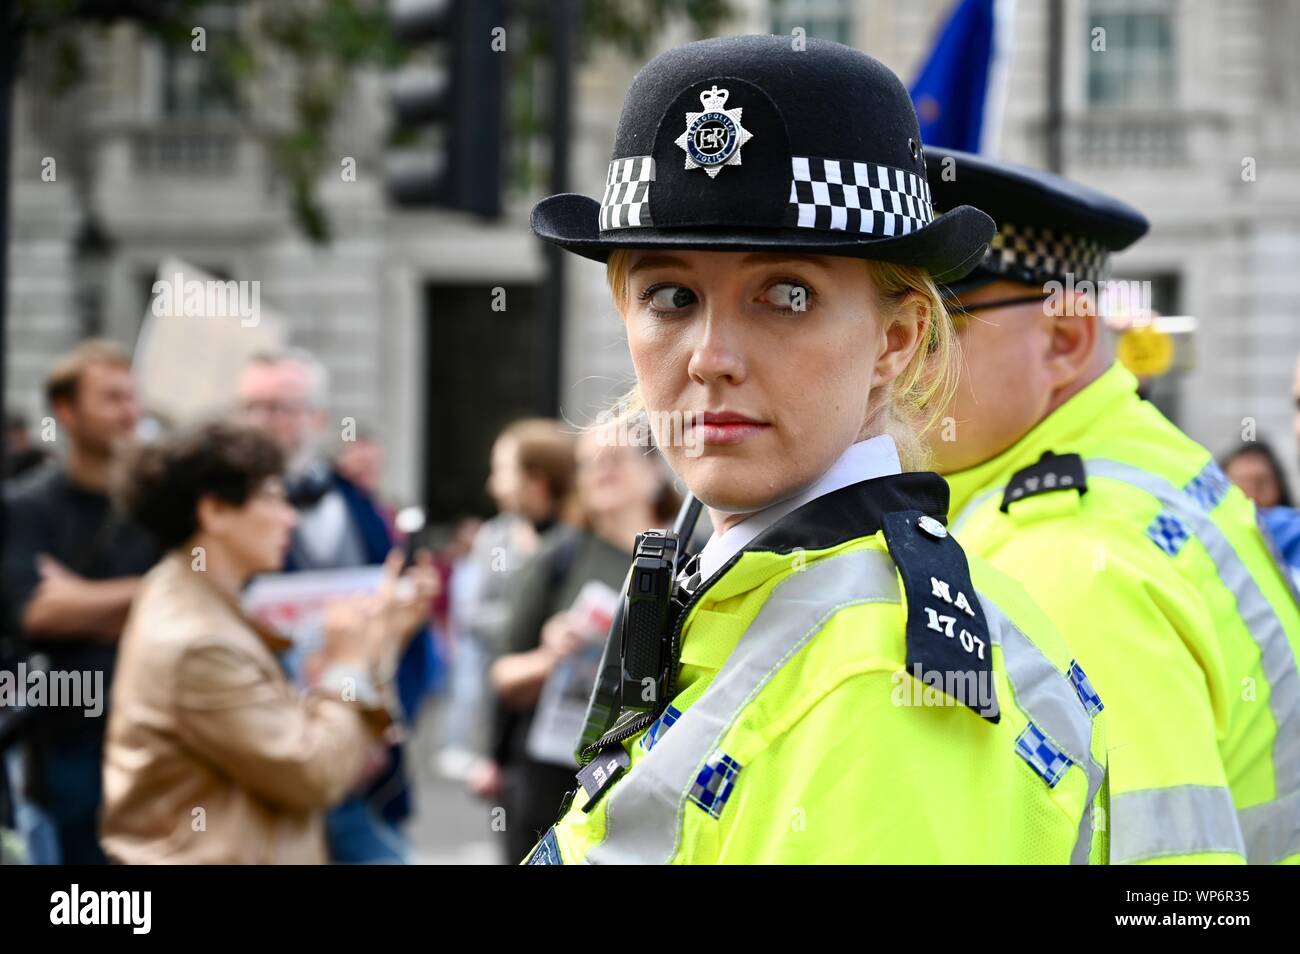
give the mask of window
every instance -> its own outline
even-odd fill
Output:
[[[1173,34],[1174,10],[1172,0],[1090,0],[1088,11],[1087,99],[1091,106],[1159,106],[1172,102],[1176,89],[1176,53]]]
[[[771,33],[790,35],[795,28],[803,28],[806,36],[853,45],[853,20],[848,0],[771,0]]]
[[[170,117],[226,116],[237,112],[238,97],[229,60],[231,42],[237,37],[236,9],[228,3],[211,3],[202,7],[196,17],[204,29],[203,50],[194,50],[194,35],[161,43],[161,102],[163,114]]]

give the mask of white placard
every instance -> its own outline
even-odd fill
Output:
[[[559,662],[545,683],[536,709],[526,745],[527,755],[538,761],[578,768],[573,754],[584,727],[587,707],[598,673],[606,638],[621,596],[604,582],[592,580],[584,584],[574,601],[572,610],[580,620],[578,624],[590,641],[583,649]]]
[[[306,655],[319,649],[323,641],[323,614],[326,604],[334,599],[375,594],[380,586],[384,569],[380,564],[339,569],[267,574],[259,576],[245,589],[241,602],[244,610],[249,616],[270,627],[294,642],[294,655]]]

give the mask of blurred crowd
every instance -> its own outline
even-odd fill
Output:
[[[328,374],[312,354],[296,349],[257,355],[244,367],[226,419],[145,439],[130,354],[108,341],[90,340],[60,359],[46,377],[47,416],[36,429],[17,415],[7,418],[1,672],[32,689],[37,671],[48,676],[46,698],[0,696],[0,855],[33,863],[196,861],[402,863],[415,857],[407,832],[414,808],[410,767],[413,730],[436,699],[437,770],[481,799],[504,861],[518,861],[555,814],[573,779],[573,719],[585,704],[592,673],[574,661],[600,652],[637,532],[669,523],[678,505],[668,472],[654,448],[620,445],[609,430],[582,431],[548,418],[518,420],[502,430],[484,467],[496,514],[484,521],[470,514],[440,534],[411,533],[382,494],[384,458],[380,441],[363,429],[338,441],[327,435]],[[307,639],[248,608],[251,581],[333,571],[380,566],[363,593],[345,585],[323,602],[317,638]],[[105,706],[55,695],[56,675],[73,673],[87,688],[101,684]],[[565,668],[563,690],[546,689]]]
[[[603,429],[582,430],[550,419],[521,419],[502,429],[483,468],[495,515],[465,515],[431,548],[429,533],[403,533],[383,492],[384,448],[364,429],[339,442],[327,437],[328,375],[312,354],[294,349],[254,356],[242,371],[227,419],[144,441],[130,355],[107,341],[81,343],[49,371],[44,392],[49,414],[36,429],[18,416],[7,417],[1,673],[32,683],[32,673],[77,673],[87,687],[101,680],[106,704],[0,696],[0,851],[9,862],[74,863],[161,861],[262,861],[402,863],[415,856],[407,833],[413,810],[411,732],[437,699],[435,768],[480,800],[504,862],[518,862],[552,821],[574,778],[573,743],[638,531],[669,524],[680,503],[659,453]],[[268,575],[340,570],[381,566],[364,592],[341,591],[324,602],[318,639],[304,641],[250,612],[242,601],[250,582]],[[1283,466],[1266,442],[1254,439],[1223,455],[1224,471],[1254,500],[1280,554],[1300,574],[1300,520]],[[1300,439],[1300,367],[1294,396]]]

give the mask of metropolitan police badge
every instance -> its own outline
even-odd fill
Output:
[[[738,107],[730,110],[724,108],[730,92],[715,86],[699,95],[704,112],[686,112],[687,130],[674,142],[686,152],[685,169],[703,168],[711,178],[716,178],[723,165],[741,165],[741,147],[752,138],[752,134],[742,126],[742,108]]]

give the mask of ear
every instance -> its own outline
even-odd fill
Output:
[[[60,430],[71,430],[70,423],[75,414],[75,409],[72,401],[65,399],[61,399],[52,403],[50,410]]]
[[[927,339],[930,322],[932,318],[929,303],[920,293],[912,292],[903,299],[895,315],[886,320],[873,373],[873,387],[890,383],[901,374]]]
[[[1071,290],[1063,294],[1050,312],[1051,328],[1047,366],[1055,390],[1059,390],[1072,384],[1090,368],[1099,333],[1098,319],[1092,297]]]

